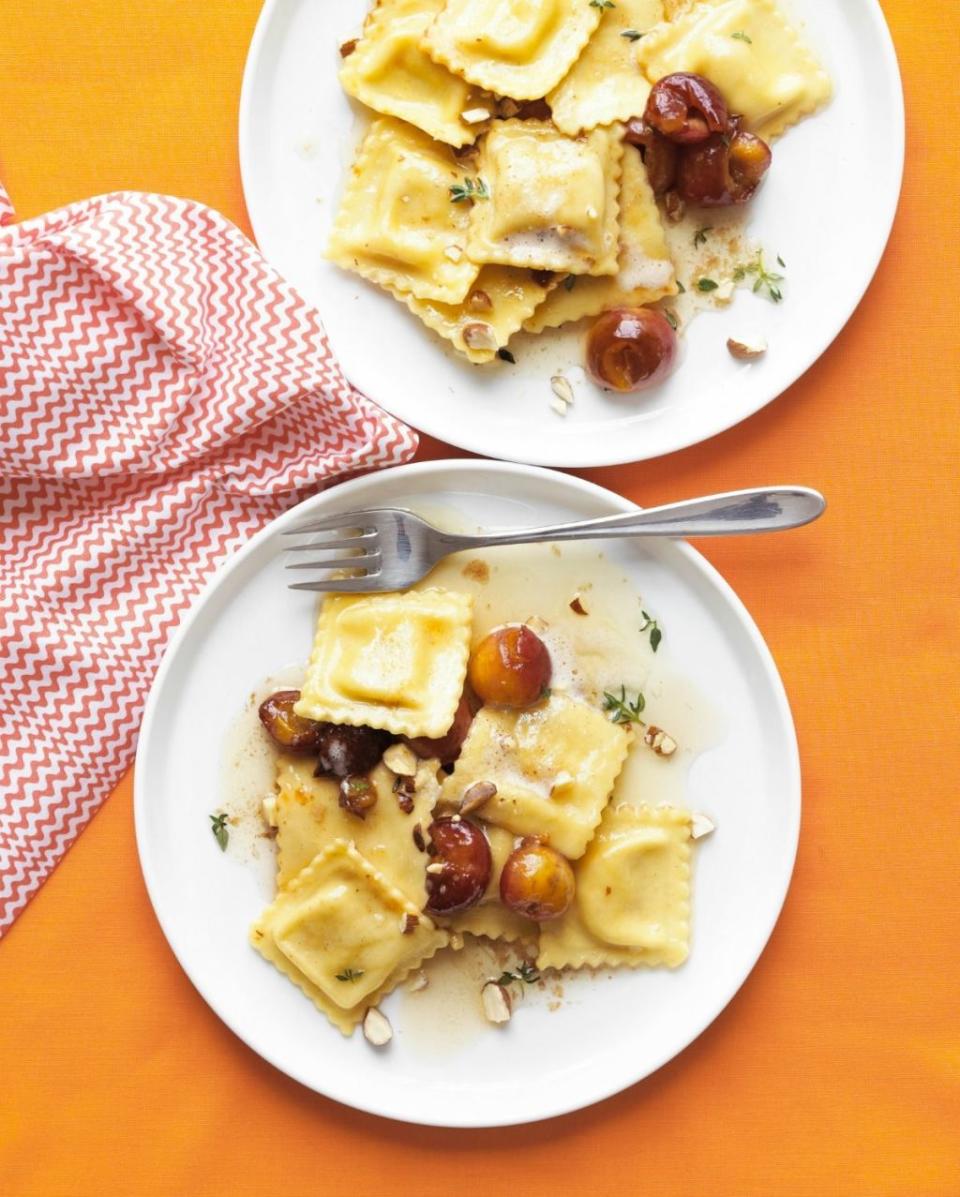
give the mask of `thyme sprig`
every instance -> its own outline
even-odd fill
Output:
[[[760,293],[765,287],[768,297],[775,303],[782,302],[783,294],[779,284],[784,281],[784,275],[769,270],[765,267],[763,250],[759,250],[755,261],[744,265],[738,266],[734,273],[734,282],[740,282],[750,275],[756,275],[752,289],[753,293]],[[779,265],[784,266],[782,260],[778,254],[777,259]]]
[[[647,611],[641,608],[641,613],[645,621],[640,630],[641,634],[649,631],[649,641],[653,652],[656,653],[661,642],[663,634],[661,629],[657,620],[650,615]]]
[[[226,813],[220,813],[215,815],[209,815],[211,823],[211,831],[221,851],[225,851],[229,841],[229,831],[226,824],[228,817]]]
[[[516,971],[504,970],[497,979],[496,983],[503,986],[516,982],[534,984],[540,980],[540,973],[534,964],[528,961],[523,961],[517,967]]]
[[[604,692],[604,711],[610,714],[612,722],[620,724],[635,722],[642,723],[644,722],[640,717],[645,707],[645,698],[642,692],[638,692],[635,700],[631,703],[627,698],[625,685],[621,685],[621,693],[619,697],[609,692]]]
[[[486,183],[479,175],[476,179],[465,177],[462,183],[451,185],[449,189],[452,203],[457,203],[465,201],[486,200],[491,196]]]
[[[364,970],[355,969],[350,967],[344,969],[341,973],[336,974],[336,980],[343,982],[353,982],[360,979],[364,974]]]

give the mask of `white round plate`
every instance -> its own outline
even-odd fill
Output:
[[[138,847],[149,893],[168,942],[195,986],[224,1022],[260,1055],[307,1086],[356,1108],[405,1121],[446,1126],[488,1126],[535,1121],[589,1105],[642,1079],[688,1045],[722,1010],[753,968],[780,912],[792,871],[799,829],[800,783],[797,747],[789,707],[774,664],[752,619],[727,585],[696,551],[680,541],[605,541],[607,558],[623,566],[653,611],[663,614],[671,666],[705,695],[722,702],[723,739],[695,761],[687,781],[686,802],[716,818],[717,831],[696,850],[691,957],[679,970],[620,971],[610,979],[576,978],[560,1011],[531,998],[506,1030],[487,1029],[452,1053],[424,1051],[422,1041],[405,1038],[400,994],[389,997],[384,1009],[394,1020],[395,1040],[385,1052],[374,1052],[359,1033],[344,1039],[299,991],[248,947],[247,928],[270,898],[254,869],[219,853],[208,822],[221,794],[221,742],[246,697],[279,667],[306,658],[315,616],[314,596],[286,590],[280,534],[309,515],[381,505],[427,505],[457,513],[465,524],[518,526],[599,516],[633,509],[625,499],[576,478],[529,467],[459,460],[401,467],[341,485],[290,511],[254,538],[216,577],[177,632],[158,673],[143,722],[136,765],[135,802]]]
[[[339,43],[359,30],[369,0],[266,0],[247,61],[240,112],[240,159],[247,207],[259,245],[269,260],[320,310],[331,343],[348,378],[377,404],[426,433],[482,455],[554,466],[595,466],[653,458],[704,440],[747,418],[788,388],[824,352],[851,315],[873,275],[889,235],[900,189],[903,159],[903,101],[895,53],[877,0],[784,0],[785,5],[807,28],[807,35],[835,81],[835,97],[827,109],[787,133],[776,145],[773,169],[752,207],[750,235],[787,263],[786,301],[777,306],[742,289],[728,310],[698,316],[685,337],[681,365],[665,384],[643,396],[617,397],[577,378],[575,403],[564,419],[550,411],[550,375],[582,361],[582,329],[512,340],[518,365],[470,366],[386,293],[324,260],[323,253],[361,121],[339,86]],[[725,340],[752,334],[765,335],[771,350],[755,364],[737,363],[728,353]]]

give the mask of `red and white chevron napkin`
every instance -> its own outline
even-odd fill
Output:
[[[310,491],[345,473],[399,463],[416,451],[416,435],[351,389],[333,360],[318,317],[228,220],[198,203],[157,195],[121,193],[98,197],[18,225],[0,186],[0,814],[0,935],[13,920],[86,825],[131,761],[143,704],[168,637],[213,569],[265,522]]]

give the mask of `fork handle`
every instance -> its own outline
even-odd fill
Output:
[[[815,490],[804,487],[746,489],[672,503],[619,515],[543,528],[522,529],[476,536],[450,537],[451,541],[463,542],[463,547],[481,547],[551,541],[612,538],[632,535],[676,537],[751,534],[800,527],[818,518],[827,506],[823,496]]]

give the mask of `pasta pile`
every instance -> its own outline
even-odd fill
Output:
[[[329,259],[386,289],[473,363],[491,363],[520,328],[534,333],[616,307],[649,305],[678,291],[659,210],[637,150],[623,141],[624,122],[642,114],[652,83],[667,73],[694,70],[712,79],[754,131],[769,140],[826,102],[831,82],[771,0],[704,0],[666,20],[661,0],[379,0],[356,43],[347,43],[340,77],[344,90],[376,113],[353,164],[328,247]]]

